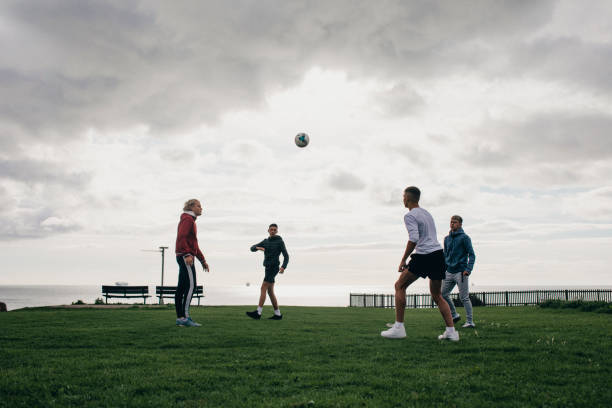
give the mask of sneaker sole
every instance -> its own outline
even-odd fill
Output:
[[[443,337],[442,339],[439,335],[438,339],[441,341],[449,341],[458,342],[459,340],[459,338],[454,339],[454,338]]]

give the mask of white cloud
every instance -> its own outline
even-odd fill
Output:
[[[17,265],[24,250],[40,252],[39,263],[55,270],[58,283],[125,280],[125,273],[134,273],[128,281],[152,279],[146,268],[157,271],[157,260],[139,259],[124,266],[115,260],[158,245],[173,245],[178,217],[186,198],[201,198],[206,212],[198,221],[201,242],[215,272],[208,278],[212,284],[244,283],[261,262],[246,249],[264,236],[268,223],[277,221],[292,253],[290,282],[301,283],[317,279],[340,284],[349,277],[367,285],[392,281],[407,238],[403,223],[402,189],[415,184],[423,190],[422,204],[435,216],[440,240],[447,232],[449,215],[460,213],[477,247],[479,278],[486,283],[545,280],[560,276],[570,283],[582,258],[601,279],[612,258],[599,248],[610,236],[611,116],[609,63],[611,38],[604,2],[578,10],[571,2],[503,3],[395,2],[334,2],[146,3],[59,1],[41,4],[7,1],[0,6],[0,83],[4,91],[0,111],[0,254],[8,267]],[[75,252],[91,265],[91,274],[84,277],[64,258]],[[566,263],[554,242],[568,238],[575,253]],[[310,134],[311,143],[305,150],[294,147],[293,136],[302,130]],[[19,276],[3,275],[0,283],[18,282]],[[67,247],[83,242],[82,252]]]

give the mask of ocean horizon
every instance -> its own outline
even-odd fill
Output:
[[[0,301],[6,304],[9,311],[30,307],[69,305],[80,300],[85,303],[92,304],[99,298],[104,299],[101,292],[101,285],[0,285]],[[350,293],[364,293],[393,294],[392,285],[286,285],[277,287],[277,296],[281,305],[292,306],[323,306],[346,307],[350,305]],[[248,286],[244,285],[210,286],[204,286],[204,296],[199,303],[204,306],[243,305],[253,305],[257,302],[259,294],[259,283]],[[477,285],[470,288],[470,292],[497,291],[579,289],[612,289],[611,285],[594,286],[566,285],[505,285],[495,286]],[[134,298],[111,298],[108,303],[142,303],[142,299]],[[158,304],[158,299],[155,295],[155,285],[148,285],[151,297],[147,298],[147,304]],[[428,293],[422,287],[409,288],[408,293]],[[173,303],[172,299],[166,298],[165,303]],[[192,305],[197,305],[197,300],[193,299]],[[268,299],[266,305],[270,306]]]

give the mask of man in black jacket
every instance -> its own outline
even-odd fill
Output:
[[[263,307],[267,293],[270,299],[274,309],[274,315],[269,319],[276,320],[281,320],[282,318],[274,291],[275,278],[278,273],[283,273],[287,266],[289,258],[285,245],[281,237],[277,235],[278,227],[276,224],[270,224],[268,231],[270,236],[259,243],[254,245],[250,248],[253,253],[259,250],[264,251],[264,260],[263,264],[265,268],[265,276],[262,283],[259,302],[257,310],[250,312],[246,312],[247,316],[257,320],[261,318]],[[279,257],[282,252],[283,260],[282,266],[280,266]]]

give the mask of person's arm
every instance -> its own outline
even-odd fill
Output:
[[[281,244],[281,252],[283,256],[283,261],[282,265],[280,269],[280,273],[283,273],[287,266],[288,265],[289,257],[284,241]]]
[[[264,240],[257,244],[251,246],[250,248],[251,252],[255,252],[259,250],[264,250],[264,248],[265,238]]]
[[[409,256],[414,250],[416,246],[416,243],[409,240],[407,243],[405,251],[399,266],[398,271],[399,272],[403,272],[403,270],[407,267],[406,262]]]
[[[465,240],[465,244],[466,250],[468,254],[467,270],[462,274],[466,275],[470,275],[473,269],[475,261],[475,255],[471,241],[471,239],[466,234]]]
[[[206,272],[209,272],[209,267],[207,263],[203,254],[199,248],[199,247],[196,240],[196,256],[200,262],[203,268]]]
[[[398,269],[398,272],[402,272],[406,267],[406,262],[409,256],[414,250],[419,239],[418,225],[416,219],[408,212],[404,217],[405,226],[408,232],[409,237],[409,241],[407,243],[405,251]]]
[[[449,238],[449,236],[448,236],[444,238],[443,245],[443,252],[446,258],[447,252],[447,241]]]
[[[185,217],[180,220],[178,227],[177,234],[176,253],[182,255],[185,259],[188,265],[193,265],[193,260],[191,251],[187,243],[187,238],[193,226],[193,220],[189,218]]]

